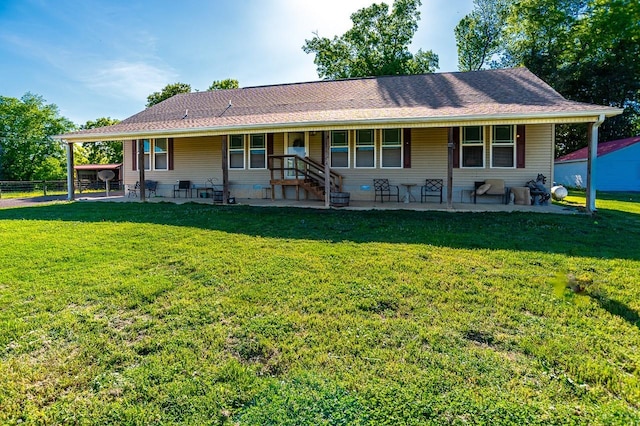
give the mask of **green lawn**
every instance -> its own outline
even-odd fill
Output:
[[[640,215],[638,194],[619,197],[604,197],[597,216],[512,213],[458,213],[391,211],[336,211],[230,206],[117,203],[78,203],[0,210],[0,424],[204,424],[277,425],[530,424],[640,424]],[[586,288],[577,294],[566,287]]]

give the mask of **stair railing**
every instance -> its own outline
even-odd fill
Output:
[[[324,187],[325,177],[324,165],[314,161],[307,157],[301,157],[292,153],[291,155],[270,155],[268,159],[268,167],[271,173],[271,181],[290,179],[293,175],[293,179],[302,179],[316,182],[318,186]],[[329,180],[331,191],[342,192],[343,176],[331,170],[329,176]]]

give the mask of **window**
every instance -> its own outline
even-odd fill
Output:
[[[357,130],[356,133],[355,160],[355,168],[375,168],[375,143],[374,130]]]
[[[461,163],[462,167],[467,167],[471,168],[476,167],[480,168],[484,166],[484,130],[482,126],[471,126],[467,127],[462,127],[461,138],[462,136],[461,145],[461,156],[462,160]]]
[[[168,170],[168,146],[166,137],[161,139],[155,139],[154,148],[154,170]]]
[[[349,148],[348,131],[331,131],[330,157],[330,164],[332,168],[349,168]]]
[[[147,170],[151,170],[151,160],[150,156],[151,150],[151,141],[148,139],[144,139],[143,142],[144,164],[144,169]]]
[[[386,168],[402,168],[402,158],[403,160],[402,146],[401,129],[383,129],[382,132],[381,157],[381,167]]]
[[[515,167],[515,136],[514,126],[510,125],[495,125],[492,129],[491,162],[493,167],[500,168],[511,168]]]
[[[229,138],[229,151],[228,149],[229,167],[231,169],[244,169],[244,135],[231,135]]]
[[[250,135],[249,148],[249,169],[266,169],[266,134],[254,134]]]
[[[169,170],[170,164],[170,156],[172,156],[171,147],[168,138],[160,138],[156,139],[151,139],[133,140],[133,148],[134,157],[133,164],[134,170],[139,170],[138,165],[138,142],[141,141],[142,145],[142,150],[145,170],[149,171],[154,170]]]

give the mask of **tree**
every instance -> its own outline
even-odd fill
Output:
[[[500,67],[525,66],[569,100],[619,107],[625,109],[622,115],[606,120],[599,130],[599,141],[606,141],[640,134],[640,46],[640,3],[636,0],[515,0],[507,3],[502,32],[495,55],[499,59],[491,66]],[[476,36],[481,33],[472,29],[472,23],[465,16],[456,29],[456,36],[459,43],[459,63],[469,69],[478,64],[479,52],[473,43],[466,45],[467,41],[488,40]],[[587,145],[586,127],[582,125],[557,125],[556,130],[556,155],[562,155]],[[481,3],[490,3],[498,0],[484,0],[476,2],[475,14]]]
[[[147,102],[146,106],[150,107],[170,98],[176,94],[187,93],[191,93],[191,86],[185,83],[181,83],[177,83],[169,84],[163,88],[160,92],[155,92],[151,94],[147,97]]]
[[[237,80],[229,78],[227,79],[218,81],[218,80],[213,81],[213,82],[207,90],[208,91],[218,90],[231,89],[235,89],[239,88],[239,84],[238,80]]]
[[[430,50],[426,51],[419,50],[414,56],[408,48],[418,27],[420,0],[396,0],[390,13],[386,3],[375,4],[359,10],[351,15],[353,27],[340,37],[335,36],[332,40],[316,34],[311,40],[306,40],[303,49],[305,53],[314,53],[319,77],[325,79],[353,78],[358,77],[428,73],[435,71],[438,67],[438,56]]]
[[[508,8],[505,0],[474,0],[474,10],[460,21],[454,30],[458,52],[458,67],[460,71],[472,71],[482,69],[500,49],[505,21]]]
[[[86,152],[87,161],[92,164],[115,163],[121,163],[123,160],[123,145],[122,141],[100,141],[102,142],[88,143],[84,143],[82,145]],[[81,129],[89,129],[113,125],[118,123],[119,120],[108,117],[97,118],[95,121],[88,120],[85,124],[81,126]]]
[[[3,179],[12,180],[32,180],[48,174],[47,170],[55,174],[56,168],[53,163],[58,162],[61,168],[65,171],[65,153],[61,144],[53,140],[52,136],[70,131],[75,128],[74,124],[66,118],[59,115],[58,109],[55,104],[46,104],[42,97],[27,92],[21,99],[0,96],[0,169]]]
[[[551,85],[568,99],[625,108],[625,112],[621,115],[605,121],[598,132],[600,141],[612,140],[630,136],[640,133],[638,125],[640,98],[640,18],[640,3],[634,0],[520,0],[511,10],[506,30],[512,42],[505,44],[505,63],[509,65],[523,64]],[[558,156],[587,145],[587,139],[582,129],[566,125],[557,127]]]

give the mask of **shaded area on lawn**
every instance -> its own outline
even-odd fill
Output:
[[[587,293],[590,298],[597,302],[600,306],[611,314],[619,317],[640,330],[640,314],[636,311],[624,303],[610,298],[601,292],[597,292],[595,293]]]
[[[336,242],[350,241],[356,243],[377,242],[411,244],[427,244],[451,248],[523,250],[530,252],[555,253],[581,257],[614,258],[640,260],[640,222],[635,214],[616,211],[601,210],[598,216],[518,213],[467,213],[392,211],[350,211],[238,206],[215,206],[192,203],[180,205],[169,203],[72,203],[0,210],[0,220],[53,220],[91,222],[146,223],[174,226],[181,226],[271,238],[313,240]]]

